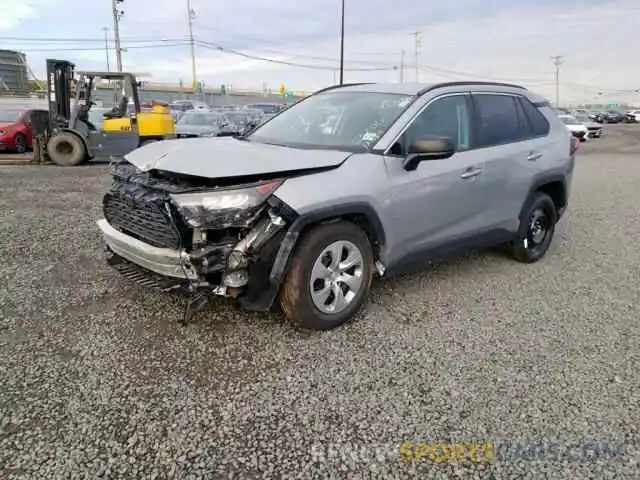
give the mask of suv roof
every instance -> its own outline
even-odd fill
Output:
[[[359,83],[331,86],[315,92],[316,94],[337,89],[352,91],[379,93],[388,93],[420,96],[432,91],[440,89],[447,89],[447,91],[463,91],[472,89],[476,91],[495,91],[507,93],[517,93],[526,97],[534,103],[544,104],[548,103],[547,99],[532,92],[522,86],[515,84],[481,81],[458,81],[454,82],[444,82],[427,84],[417,83]]]

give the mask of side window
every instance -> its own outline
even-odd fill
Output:
[[[414,120],[403,136],[403,145],[405,149],[413,142],[421,138],[438,137],[450,138],[456,147],[457,151],[467,150],[470,146],[470,119],[467,95],[453,95],[436,100],[425,108]]]
[[[27,123],[31,122],[31,111],[28,111],[23,115],[22,120],[23,122]]]
[[[478,114],[479,124],[478,126],[479,130],[478,147],[484,147],[520,141],[529,136],[527,132],[523,131],[519,118],[516,101],[515,97],[508,95],[480,94],[475,94],[474,99]]]
[[[549,133],[550,127],[548,122],[544,115],[527,99],[521,98],[519,102],[522,107],[529,122],[534,137],[545,136]]]

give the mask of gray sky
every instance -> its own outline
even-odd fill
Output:
[[[402,50],[406,51],[404,76],[407,81],[416,80],[413,31],[422,31],[418,65],[420,82],[468,79],[514,81],[555,99],[552,55],[563,55],[561,96],[564,101],[640,101],[640,95],[629,92],[640,88],[640,68],[636,52],[640,51],[640,0],[458,0],[441,6],[409,0],[346,0],[346,30],[345,81],[399,81]],[[198,78],[208,85],[228,84],[236,88],[261,88],[263,83],[275,90],[283,83],[291,90],[313,90],[333,83],[338,79],[340,0],[273,1],[261,0],[236,0],[232,2],[193,0]],[[106,68],[103,26],[113,26],[109,0],[0,0],[3,14],[0,20],[0,42],[4,47],[25,50],[31,67],[41,75],[46,57],[69,58],[82,69]],[[120,33],[125,47],[124,66],[127,70],[152,74],[148,80],[191,83],[191,68],[187,32],[186,0],[127,0],[122,4],[124,12]],[[307,68],[248,58],[219,50],[218,46],[243,54],[313,67]],[[111,66],[116,59],[111,51]]]

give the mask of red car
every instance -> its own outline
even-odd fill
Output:
[[[32,135],[30,117],[34,109],[26,109],[0,109],[0,152],[4,152],[9,151],[19,153],[23,153],[28,149],[32,147]]]

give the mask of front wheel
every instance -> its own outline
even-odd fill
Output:
[[[523,211],[517,237],[511,244],[511,252],[513,257],[518,261],[524,263],[534,263],[544,257],[548,250],[552,241],[555,231],[555,227],[557,219],[557,212],[553,200],[546,194],[542,192],[537,192],[530,200]]]
[[[16,153],[21,154],[25,153],[27,148],[27,140],[25,135],[21,133],[17,133],[14,138],[14,148]]]
[[[373,256],[371,244],[365,233],[353,223],[344,221],[316,226],[303,237],[295,252],[291,265],[280,292],[280,303],[285,314],[289,319],[301,327],[316,330],[328,330],[351,320],[357,313],[366,299],[371,284],[373,268]]]
[[[83,141],[76,135],[69,132],[62,132],[50,139],[47,145],[47,152],[52,161],[58,165],[63,166],[77,166],[85,161],[87,154]]]

